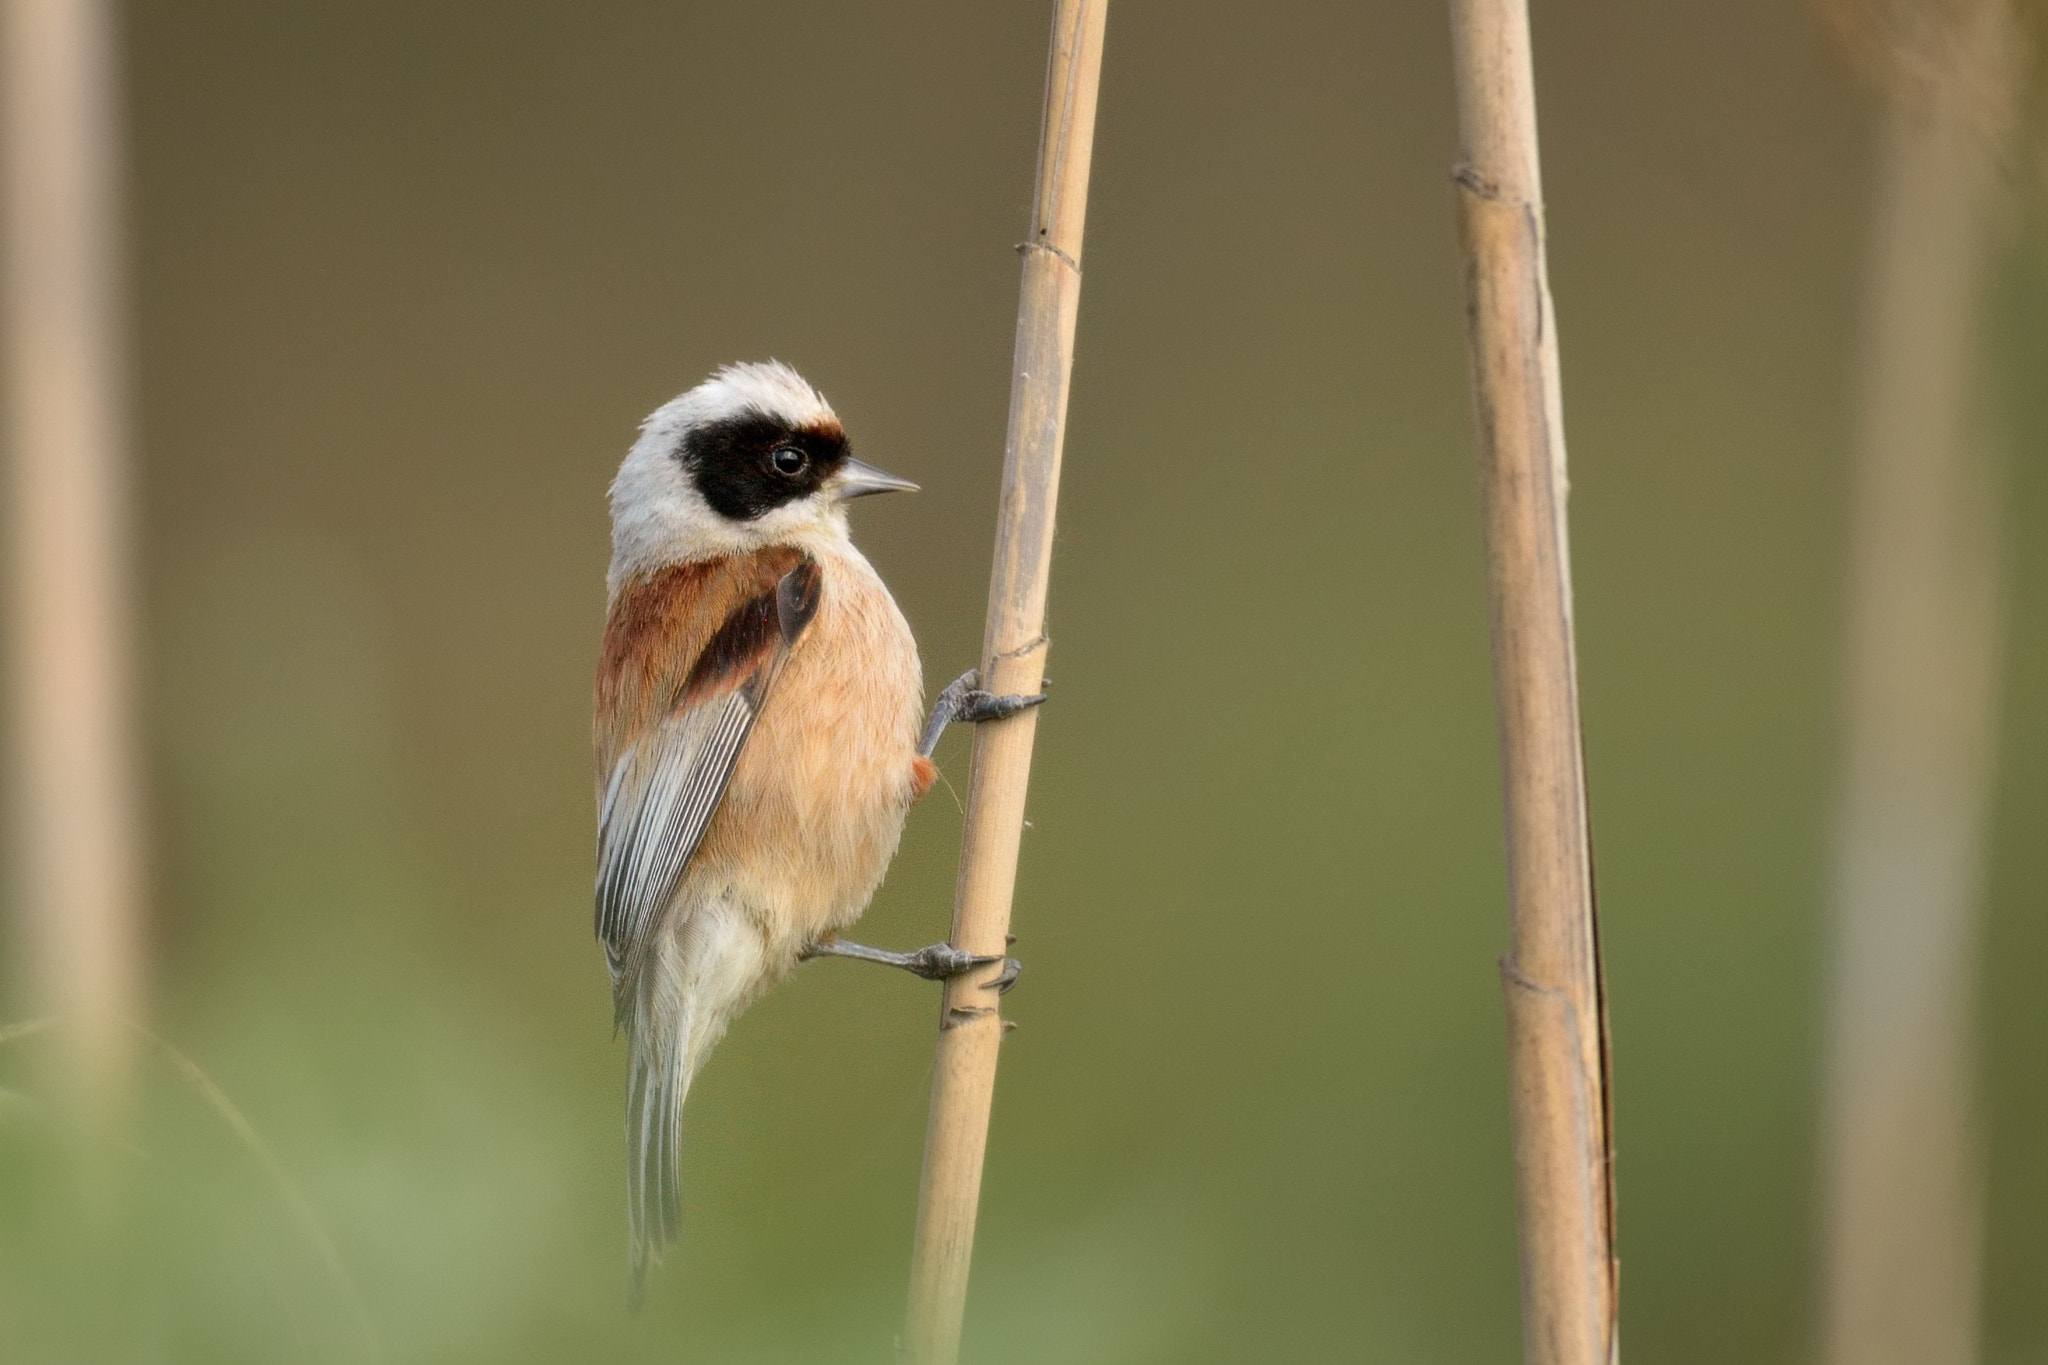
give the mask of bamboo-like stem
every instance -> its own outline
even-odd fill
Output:
[[[126,1088],[140,975],[137,780],[131,717],[124,410],[117,213],[117,81],[111,7],[105,0],[6,0],[0,42],[4,66],[5,334],[12,626],[11,851],[22,952],[36,1004],[70,1024],[64,1081],[90,1113],[109,1116]]]
[[[1993,769],[1999,624],[1993,483],[1971,403],[1997,197],[1998,137],[1976,114],[2011,99],[2014,58],[2003,0],[1966,7],[1947,61],[1927,64],[1918,108],[1893,100],[1885,111],[1868,292],[1860,431],[1853,475],[1844,786],[1837,818],[1823,1164],[1826,1197],[1824,1347],[1828,1365],[1968,1365],[1977,1358],[1982,1187],[1973,1111],[1975,1053],[1972,1020],[1985,833]]]
[[[1599,958],[1577,698],[1566,514],[1566,476],[1556,333],[1547,277],[1528,18],[1524,0],[1450,0],[1463,159],[1455,178],[1467,272],[1471,350],[1503,777],[1511,923],[1511,955],[1503,961],[1523,1290],[1524,1350],[1528,1365],[1606,1365],[1618,1358],[1605,1014]]]
[[[1058,0],[1055,10],[1030,238],[1021,245],[1022,275],[1003,479],[981,668],[984,687],[999,694],[1040,691],[1048,642],[1043,627],[1080,284],[1080,265],[1107,0]],[[944,987],[903,1344],[912,1365],[952,1365],[958,1356],[1002,1023],[991,965],[950,981]],[[1006,950],[1037,710],[977,728],[951,942],[969,953],[1001,957]]]

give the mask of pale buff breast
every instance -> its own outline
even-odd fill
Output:
[[[917,794],[914,766],[922,713],[922,677],[914,640],[900,611],[866,559],[852,548],[818,557],[824,576],[819,612],[798,641],[744,747],[723,801],[685,878],[690,890],[705,894],[728,887],[761,922],[769,940],[791,950],[853,922],[864,910],[895,852],[908,808]]]

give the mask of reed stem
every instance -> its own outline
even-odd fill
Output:
[[[1039,692],[1048,643],[1044,630],[1046,596],[1081,277],[1080,264],[1107,0],[1056,0],[1030,238],[1021,245],[1022,276],[1004,469],[981,669],[984,687],[998,694]],[[1000,968],[990,965],[949,981],[944,988],[903,1344],[912,1365],[951,1365],[957,1361],[1000,1041],[1005,1029],[992,983]],[[1037,715],[1029,708],[1013,718],[978,726],[950,943],[968,953],[1000,957],[1005,954]]]
[[[125,413],[119,295],[117,85],[111,6],[103,0],[6,0],[0,22],[0,86],[4,86],[5,336],[12,681],[10,771],[14,899],[32,1003],[66,1024],[65,1084],[92,1115],[105,1116],[120,1105],[135,1048],[129,1028],[140,989],[140,872],[137,765],[132,727]]]
[[[1997,668],[2000,634],[1994,465],[1978,407],[1986,276],[1997,250],[2002,130],[1981,116],[2016,99],[2014,33],[2004,0],[1970,6],[1922,6],[1929,32],[1946,36],[1938,59],[1915,63],[1918,99],[1892,89],[1884,112],[1864,329],[1863,394],[1852,482],[1843,787],[1836,819],[1822,1165],[1824,1198],[1823,1360],[1829,1365],[1969,1365],[1978,1358],[1983,1182],[1975,1113],[1975,1002],[1987,836],[1997,745]]]
[[[1503,778],[1512,948],[1502,967],[1508,1027],[1514,1156],[1522,1265],[1525,1360],[1531,1365],[1607,1365],[1618,1358],[1606,1033],[1579,722],[1566,513],[1566,476],[1555,317],[1548,288],[1528,17],[1525,0],[1450,0],[1462,157],[1455,179],[1467,273],[1471,354]]]

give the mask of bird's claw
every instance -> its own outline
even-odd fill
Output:
[[[1045,691],[1030,695],[990,693],[980,686],[980,670],[970,669],[944,688],[937,699],[921,737],[918,752],[925,757],[930,757],[946,727],[955,722],[975,724],[1006,719],[1046,701]],[[1041,688],[1049,685],[1050,679],[1041,679]]]
[[[972,724],[1005,719],[1044,702],[1047,694],[995,694],[976,688],[963,693],[953,718],[955,722]]]
[[[976,967],[1002,961],[1004,968],[990,984],[1000,991],[1006,992],[1015,982],[1022,965],[1015,960],[994,955],[975,955],[953,947],[947,943],[935,943],[908,955],[905,967],[914,974],[928,980],[943,981],[962,975]]]
[[[1016,960],[998,955],[977,955],[955,948],[949,943],[935,943],[914,952],[904,953],[874,948],[829,936],[804,946],[797,955],[800,962],[830,956],[850,958],[903,969],[923,979],[943,982],[962,975],[978,967],[1001,963],[1003,967],[985,985],[1001,993],[1007,992],[1016,982],[1021,966]]]
[[[933,944],[909,954],[904,967],[916,975],[926,980],[943,981],[962,974],[984,960],[942,942]]]

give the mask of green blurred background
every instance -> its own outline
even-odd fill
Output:
[[[625,1312],[622,1069],[589,911],[593,833],[587,706],[607,551],[603,490],[641,415],[729,358],[783,357],[827,391],[867,459],[922,482],[921,496],[861,505],[855,530],[917,627],[934,687],[977,652],[1049,10],[1045,4],[134,0],[125,13],[154,863],[153,1017],[244,1110],[316,1212],[392,1362],[887,1361],[904,1290],[936,1005],[931,987],[839,962],[808,966],[737,1025],[691,1096],[685,1238],[640,1315]],[[975,1362],[1508,1361],[1520,1342],[1496,957],[1506,942],[1493,721],[1449,172],[1455,147],[1442,6],[1117,1],[1110,24],[1052,614],[1054,699],[1043,720],[1016,918],[1027,976],[1011,999],[967,1335]],[[1615,1040],[1624,1333],[1632,1360],[1801,1361],[1813,1353],[1819,942],[1836,734],[1844,505],[1873,111],[1800,4],[1556,0],[1535,13],[1555,285],[1562,321],[1586,722]],[[351,1297],[256,1162],[168,1069],[152,1061],[124,1213],[83,1234],[52,1170],[63,1135],[31,1121],[0,1127],[0,1324],[11,1361],[367,1360]],[[1991,1174],[1987,1360],[2048,1359],[2048,1020],[2039,1006],[2048,880],[2048,266],[2033,228],[2000,268],[1993,357],[2008,435],[2009,642],[1983,1009]],[[956,736],[861,936],[906,947],[941,937],[949,909],[967,740]]]

